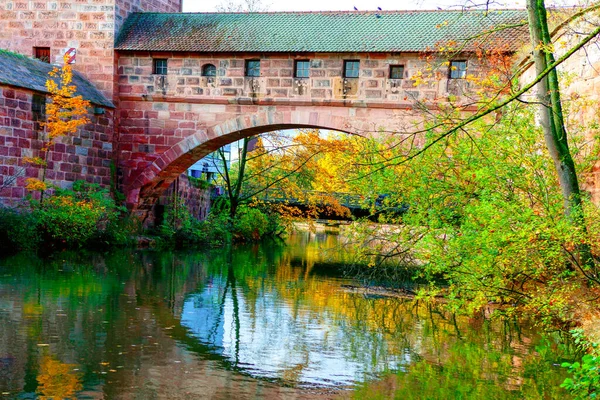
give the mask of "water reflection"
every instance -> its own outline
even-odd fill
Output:
[[[298,235],[287,246],[275,243],[206,252],[116,252],[108,254],[60,254],[47,261],[22,255],[0,261],[0,392],[23,398],[197,398],[304,398],[350,396],[350,392],[333,390],[367,381],[375,382],[359,388],[356,397],[453,398],[471,393],[494,393],[492,397],[557,396],[563,372],[553,364],[560,363],[560,342],[540,339],[529,327],[506,322],[491,323],[482,318],[458,319],[417,303],[349,291],[342,286],[349,282],[335,277],[335,266],[343,262],[344,254],[336,250],[336,236]]]

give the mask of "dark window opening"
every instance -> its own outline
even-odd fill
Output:
[[[307,60],[297,60],[299,61],[295,61],[294,72],[294,77],[299,78],[307,78],[309,77],[310,67],[310,62]]]
[[[462,60],[458,61],[450,61],[449,74],[449,78],[452,79],[462,79],[466,78],[467,68],[467,61],[465,60]]]
[[[390,79],[403,79],[404,77],[404,66],[402,65],[391,65],[390,68],[390,73],[389,75]]]
[[[167,75],[167,59],[153,59],[153,74],[160,75]]]
[[[50,63],[50,48],[48,47],[34,47],[34,58],[47,63]]]
[[[215,77],[216,75],[216,69],[215,65],[211,64],[207,64],[202,67],[202,76],[209,77]]]
[[[344,61],[344,73],[343,77],[346,78],[358,78],[359,76],[359,68],[360,62],[357,60],[348,60]]]
[[[34,130],[39,131],[43,129],[43,124],[46,120],[46,97],[42,95],[34,94],[32,98],[32,119],[34,123]]]
[[[260,60],[246,60],[245,71],[245,76],[248,77],[259,77],[260,75]]]

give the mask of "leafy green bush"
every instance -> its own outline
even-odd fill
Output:
[[[188,179],[191,185],[196,188],[203,189],[207,189],[211,187],[211,185],[207,180],[190,176],[188,176]]]
[[[96,184],[90,184],[83,181],[75,181],[72,190],[64,189],[57,189],[53,195],[45,199],[43,203],[32,203],[32,212],[37,223],[37,228],[41,234],[44,241],[69,247],[81,247],[99,232],[106,231],[107,227],[118,219],[121,210],[110,196],[108,191]]]
[[[567,368],[573,377],[565,379],[561,386],[572,394],[575,399],[592,399],[597,398],[600,391],[600,356],[598,352],[598,344],[589,342],[583,334],[583,330],[579,329],[575,329],[571,331],[576,345],[585,350],[586,347],[591,349],[591,353],[583,356],[581,362],[563,363],[562,367]]]
[[[229,220],[226,213],[211,213],[204,222],[196,220],[191,214],[181,199],[179,199],[166,207],[164,220],[158,230],[163,246],[172,247],[170,246],[179,247],[192,244],[207,244],[211,246],[216,246],[221,245],[227,241],[231,235]]]
[[[35,216],[31,213],[27,211],[19,210],[8,208],[0,208],[0,248],[4,251],[27,250],[34,250],[40,245],[41,237],[37,229],[37,222]]]
[[[236,239],[243,241],[252,240],[256,241],[262,238],[268,232],[269,224],[269,220],[263,212],[257,208],[242,206],[238,210],[234,223],[234,232]]]
[[[78,181],[73,184],[73,189],[57,189],[53,195],[45,198],[43,202],[32,201],[28,210],[0,208],[0,240],[3,246],[17,250],[38,250],[43,244],[44,248],[58,247],[63,248],[105,244],[121,245],[130,243],[133,230],[133,222],[119,218],[123,211],[109,195],[109,191],[95,184],[90,184],[82,181]]]

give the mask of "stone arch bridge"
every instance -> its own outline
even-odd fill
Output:
[[[139,119],[139,124],[164,127],[149,128],[161,132],[149,140],[146,148],[156,149],[158,143],[175,143],[161,152],[133,152],[121,151],[121,154],[129,154],[129,158],[122,158],[119,163],[128,171],[124,181],[128,207],[141,212],[149,210],[165,189],[195,162],[225,145],[246,137],[276,130],[299,128],[312,128],[332,130],[359,135],[367,135],[382,129],[404,132],[409,129],[408,121],[417,118],[414,112],[405,108],[384,109],[378,108],[343,106],[302,106],[220,105],[216,104],[200,105],[185,103],[156,103],[150,102],[143,105],[168,109],[169,118],[165,120]],[[203,122],[194,121],[195,115],[202,115]],[[136,120],[129,119],[126,123],[136,124]],[[191,119],[174,119],[182,115]],[[166,133],[169,129],[174,129],[173,133]],[[190,111],[175,111],[187,108]]]
[[[224,145],[243,138],[274,130],[297,128],[319,128],[361,135],[381,131],[406,132],[423,116],[413,108],[416,103],[434,105],[451,95],[460,96],[470,89],[466,73],[476,76],[485,73],[484,63],[475,54],[484,43],[471,43],[468,38],[481,38],[481,32],[501,24],[519,26],[525,11],[481,12],[415,12],[391,11],[384,12],[255,13],[189,14],[133,13],[126,21],[116,41],[116,92],[114,96],[118,114],[116,148],[122,188],[126,194],[128,207],[141,213],[147,212],[165,189],[193,163]],[[423,56],[444,42],[458,39],[464,42],[460,52],[450,55],[437,54],[439,69],[436,79],[417,87],[414,77],[427,66]],[[499,46],[510,53],[518,47],[518,38],[527,38],[526,25],[486,36],[490,46]]]

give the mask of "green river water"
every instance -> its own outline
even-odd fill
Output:
[[[567,374],[559,364],[571,356],[558,337],[540,337],[535,328],[523,322],[489,321],[481,317],[459,318],[413,301],[348,289],[349,279],[342,278],[337,268],[343,262],[344,253],[337,250],[337,235],[296,233],[285,242],[219,249],[178,252],[116,251],[109,253],[59,253],[46,260],[22,254],[0,260],[0,398],[156,399],[275,399],[354,398],[443,399],[568,398],[559,385]]]

